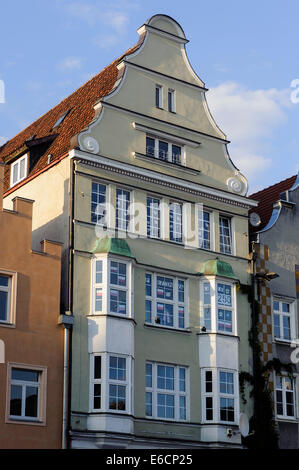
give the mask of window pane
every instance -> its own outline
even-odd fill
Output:
[[[0,291],[0,321],[7,321],[7,316],[8,298],[8,293],[6,292]]]
[[[232,305],[231,286],[229,285],[223,284],[221,283],[217,283],[217,297],[218,305],[222,305],[224,306],[231,307]]]
[[[178,280],[178,301],[180,302],[184,302],[184,292],[185,282],[182,280]]]
[[[219,220],[220,243],[220,252],[224,253],[231,254],[231,223],[230,219],[222,217],[220,217]]]
[[[210,213],[199,209],[198,214],[198,220],[199,242],[199,248],[207,249],[210,250],[211,248],[211,241],[210,220]]]
[[[181,242],[182,240],[182,204],[176,203],[170,203],[169,209],[170,211],[170,240],[172,241]]]
[[[96,263],[96,284],[101,284],[102,282],[102,262],[101,260],[97,260]]]
[[[26,393],[25,412],[25,416],[30,417],[34,417],[35,419],[38,415],[38,389],[37,387],[33,387],[27,386],[26,389]]]
[[[102,288],[96,288],[95,291],[95,311],[100,312],[98,311],[102,311]]]
[[[118,189],[117,191],[116,198],[116,227],[119,229],[123,230],[127,230],[129,225],[129,213],[130,195],[129,191],[122,190]]]
[[[231,422],[234,421],[234,401],[233,399],[225,398],[220,398],[220,417],[221,421],[227,421]]]
[[[160,303],[157,302],[157,316],[156,323],[166,326],[174,327],[173,326],[173,306],[172,304],[168,304]]]
[[[146,138],[146,155],[153,157],[155,157],[155,140],[153,138],[147,137]]]
[[[179,389],[181,392],[185,392],[186,388],[185,383],[185,370],[184,368],[180,368],[179,371]]]
[[[38,371],[34,371],[23,369],[19,369],[13,368],[12,371],[12,378],[13,380],[17,380],[35,382],[39,382],[39,377],[40,373]]]
[[[288,316],[283,316],[283,338],[288,340],[291,339],[290,322],[290,317]]]
[[[10,409],[10,415],[13,416],[21,416],[22,412],[22,386],[16,385],[11,385]]]
[[[96,379],[100,379],[101,377],[101,356],[95,356],[94,359],[94,378]]]
[[[13,184],[15,184],[18,180],[18,175],[19,163],[16,163],[13,167]]]
[[[158,417],[172,419],[174,418],[174,395],[164,394],[157,394],[158,409],[157,410]]]
[[[230,310],[218,309],[218,331],[231,332],[232,332],[232,313]]]
[[[152,294],[152,276],[150,274],[146,274],[146,284],[145,282],[146,290],[146,296],[151,296]]]
[[[101,384],[94,384],[94,409],[100,409],[101,407]]]
[[[159,146],[158,155],[159,159],[167,161],[168,159],[168,145],[170,145],[166,142],[162,141],[159,140]]]
[[[277,311],[279,311],[279,302],[275,301],[273,303],[273,309]]]
[[[118,357],[110,356],[109,371],[109,378],[113,380],[126,380],[126,360],[127,359]]]
[[[282,303],[282,311],[285,313],[289,313],[290,311],[290,307],[288,303]]]
[[[173,106],[173,92],[174,91],[170,90],[168,92],[168,110],[172,112],[174,111]]]
[[[180,164],[181,160],[181,147],[174,145],[172,145],[172,162],[176,164]]]
[[[9,283],[9,277],[7,276],[0,275],[0,286],[7,287],[8,287]]]
[[[278,314],[274,314],[274,335],[276,338],[280,338],[280,316]]]
[[[173,300],[173,279],[159,276],[157,276],[157,297],[161,299],[169,300]]]
[[[213,389],[212,388],[212,371],[206,371],[205,375],[206,387],[206,393],[212,393]]]
[[[207,330],[211,330],[211,309],[209,308],[204,308],[204,325],[206,329]]]
[[[20,160],[19,166],[20,164],[20,173],[19,178],[20,180],[24,178],[25,176],[25,158],[21,159],[23,160]]]
[[[154,237],[159,238],[160,236],[160,201],[161,200],[149,197],[147,199],[147,235],[150,237]]]
[[[158,365],[157,368],[157,385],[159,389],[163,389],[174,390],[174,367],[166,366],[162,366]]]
[[[120,410],[124,411],[126,408],[126,388],[125,386],[115,385],[109,385],[109,409]]]
[[[148,300],[146,300],[146,310],[145,321],[149,323],[151,323],[152,319],[152,302]]]
[[[147,363],[146,366],[146,387],[152,387],[152,364]]]
[[[106,186],[94,182],[92,183],[91,204],[91,221],[98,224],[103,224],[107,221],[105,219],[106,213],[106,207],[105,203],[106,199]]]
[[[152,416],[152,393],[150,392],[146,392],[146,416]]]
[[[162,107],[161,98],[161,96],[162,90],[160,86],[156,86],[155,103],[157,108],[158,107]]]
[[[178,327],[180,328],[184,328],[185,326],[185,311],[183,306],[178,306]]]
[[[119,286],[126,287],[126,264],[113,261],[110,261],[110,284]]]
[[[213,420],[213,398],[211,397],[206,397],[206,420]]]
[[[180,396],[180,420],[185,420],[186,418],[186,400],[185,396]]]

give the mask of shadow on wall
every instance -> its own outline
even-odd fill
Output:
[[[67,308],[68,277],[69,255],[69,251],[68,247],[69,241],[69,196],[70,192],[69,183],[69,179],[64,181],[64,201],[62,213],[45,224],[35,229],[32,233],[32,250],[41,251],[41,241],[45,239],[62,243],[61,278],[61,312],[65,312]],[[53,198],[53,205],[55,204],[55,200]],[[49,201],[49,205],[51,206],[51,201]]]

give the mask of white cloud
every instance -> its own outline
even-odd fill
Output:
[[[270,138],[275,130],[285,123],[287,120],[286,108],[291,106],[289,95],[289,90],[266,89],[250,90],[235,82],[226,82],[216,87],[211,89],[207,97],[212,114],[220,127],[227,135],[229,140],[232,140],[229,149],[232,159],[238,168],[250,179],[258,169],[260,174],[270,168],[272,164],[271,156],[268,155]]]
[[[67,71],[76,69],[80,69],[82,65],[82,59],[77,57],[68,57],[64,59],[58,66],[61,70]]]

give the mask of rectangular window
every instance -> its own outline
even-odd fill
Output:
[[[173,202],[171,202],[169,206],[170,222],[170,240],[173,241],[181,243],[182,241],[182,229],[183,225],[182,217],[183,205],[179,203]]]
[[[209,282],[204,282],[203,287],[203,325],[206,329],[208,331],[212,330],[211,329],[211,287]]]
[[[11,322],[10,321],[10,307],[11,287],[11,277],[3,274],[0,274],[0,322],[7,323]]]
[[[106,210],[106,186],[92,181],[91,204],[91,222],[101,225],[105,225],[107,223]]]
[[[198,228],[199,244],[199,248],[208,249],[206,250],[211,250],[212,246],[211,245],[211,223],[210,218],[211,216],[209,212],[199,209],[198,212]]]
[[[184,367],[152,363],[147,362],[146,365],[146,416],[150,417],[170,420],[183,421],[187,421],[187,368]]]
[[[273,312],[274,334],[274,339],[280,339],[289,341],[295,336],[293,331],[292,324],[293,319],[292,316],[292,306],[289,302],[276,300],[274,298],[273,305]]]
[[[219,219],[219,223],[220,243],[220,252],[223,253],[228,254],[232,254],[232,244],[231,223],[231,219],[226,217],[221,217],[220,215]]]
[[[94,360],[93,381],[93,409],[97,410],[102,408],[102,357],[100,356],[94,356]]]
[[[127,381],[126,362],[126,358],[115,356],[109,356],[109,381],[108,385],[109,389],[109,409],[112,410],[126,411],[127,406],[126,405]]]
[[[294,379],[284,376],[276,376],[276,415],[285,418],[296,418],[295,409],[295,396],[294,383]]]
[[[168,111],[173,112],[175,112],[175,91],[171,89],[168,89]]]
[[[177,164],[181,164],[182,147],[173,143],[159,139],[147,135],[146,140],[146,155],[152,157],[156,158],[160,160]]]
[[[130,213],[129,215],[130,199],[130,192],[121,189],[117,189],[116,194],[116,228],[122,230],[126,231],[129,229]]]
[[[127,274],[127,264],[116,261],[109,260],[109,269],[110,277],[109,275],[110,285],[110,312],[125,315],[127,314],[127,293],[128,289]]]
[[[160,238],[160,200],[152,197],[147,197],[147,236],[153,238]]]
[[[162,86],[158,85],[156,85],[155,90],[155,104],[157,108],[163,108],[163,91]]]
[[[233,332],[233,316],[232,295],[232,285],[228,284],[217,282],[217,331],[229,333]]]
[[[146,273],[145,286],[145,292],[146,296],[145,305],[145,319],[146,323],[174,328],[184,329],[186,325],[186,281],[181,279],[150,273]]]
[[[13,420],[38,421],[40,418],[40,405],[41,395],[40,391],[41,385],[41,371],[11,367],[10,394],[9,416]]]
[[[26,154],[11,165],[11,172],[10,185],[11,187],[15,185],[27,177],[27,154]]]

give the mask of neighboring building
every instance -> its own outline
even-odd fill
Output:
[[[19,197],[13,198],[13,212],[2,208],[3,180],[4,168],[0,162],[0,338],[2,346],[0,369],[0,449],[29,448],[33,449],[52,448],[61,448],[62,438],[63,386],[63,334],[62,327],[58,325],[60,301],[61,244],[44,240],[40,252],[31,250],[33,201]]]
[[[180,25],[167,15],[154,15],[138,31],[139,43],[0,149],[0,154],[7,163],[5,203],[8,208],[16,195],[36,199],[33,215],[33,242],[37,243],[42,236],[53,237],[63,243],[62,308],[74,322],[72,346],[72,392],[70,438],[72,448],[122,447],[175,448],[240,446],[239,412],[253,413],[248,392],[246,405],[239,399],[239,371],[251,372],[252,356],[248,340],[251,311],[246,292],[238,286],[251,284],[248,254],[248,211],[257,204],[247,197],[247,181],[232,163],[227,150],[228,141],[216,125],[209,111],[205,96],[207,89],[192,69],[185,52],[186,37]]]
[[[298,378],[299,370],[299,355],[295,348],[299,348],[298,335],[299,308],[298,304],[299,292],[299,245],[298,241],[299,225],[298,209],[299,203],[299,176],[294,176],[250,196],[260,203],[251,216],[252,223],[252,236],[257,256],[256,267],[259,301],[260,305],[259,314],[259,340],[261,347],[261,359],[263,366],[274,359],[278,359],[284,365],[294,363],[292,376],[282,365],[281,373],[271,372],[269,379],[270,387],[273,392],[274,412],[278,427],[279,435],[279,447],[284,448],[299,448],[299,382]],[[270,281],[263,280],[263,273],[270,273]]]

